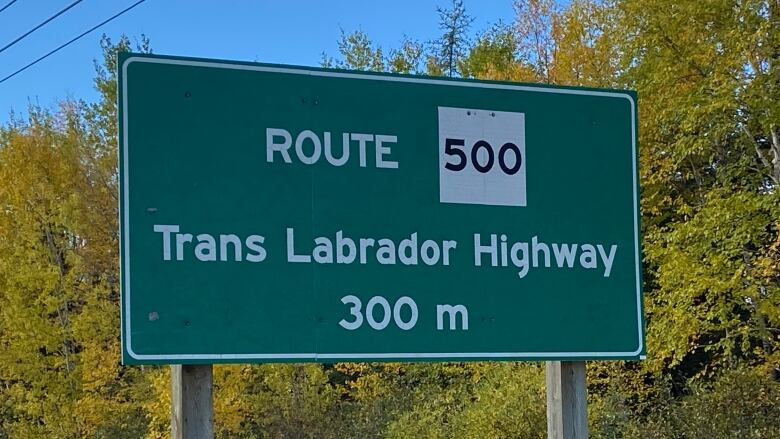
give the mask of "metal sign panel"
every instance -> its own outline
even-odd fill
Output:
[[[133,54],[120,57],[119,85],[121,212],[122,334],[125,363],[230,363],[292,361],[382,361],[636,359],[644,355],[638,208],[635,92],[435,78]]]

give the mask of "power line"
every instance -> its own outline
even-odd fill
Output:
[[[8,80],[32,66],[43,60],[78,40],[97,29],[110,22],[147,0],[140,0],[123,10],[86,31],[37,59],[16,71],[5,77],[0,80],[0,84]]]
[[[14,3],[19,0],[11,0],[11,1],[1,8],[0,7],[0,12],[2,12],[9,7],[14,4]]]
[[[68,6],[49,18],[32,29],[1,48],[0,49],[0,53],[1,53],[40,28],[59,16],[66,12],[73,7],[84,0],[77,0]]]

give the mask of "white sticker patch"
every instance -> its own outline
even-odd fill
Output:
[[[475,109],[438,107],[439,149],[440,203],[450,203],[513,206],[526,206],[526,179],[525,132],[524,113],[508,112]]]

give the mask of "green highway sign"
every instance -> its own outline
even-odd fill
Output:
[[[634,92],[425,77],[123,53],[119,66],[122,316],[123,360],[129,364],[287,362],[639,359],[645,357],[638,216],[636,97]]]

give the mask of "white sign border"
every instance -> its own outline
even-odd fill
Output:
[[[323,360],[363,360],[384,359],[413,360],[436,359],[495,359],[550,358],[610,358],[633,357],[640,355],[643,349],[643,331],[639,237],[636,129],[636,108],[634,98],[629,93],[504,84],[458,81],[400,76],[391,76],[299,68],[232,63],[228,61],[205,61],[136,56],[130,56],[121,63],[122,142],[120,150],[123,174],[121,199],[124,203],[123,232],[123,251],[120,255],[120,285],[124,287],[121,291],[125,305],[120,324],[124,329],[123,345],[128,355],[138,361],[177,360],[181,361],[228,360],[246,360],[257,359],[278,361],[283,360],[311,361],[316,362]],[[632,165],[634,209],[634,233],[635,245],[638,348],[631,352],[515,352],[383,353],[328,353],[221,354],[137,354],[131,349],[129,251],[129,209],[128,122],[127,67],[134,62],[180,65],[222,69],[241,70],[394,82],[419,83],[460,87],[471,87],[547,93],[599,96],[627,99],[631,106]]]

